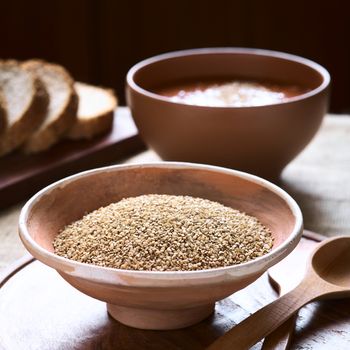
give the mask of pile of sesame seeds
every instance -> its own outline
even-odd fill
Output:
[[[131,270],[166,271],[185,271],[215,268],[243,263],[264,255],[272,249],[273,239],[271,232],[255,218],[239,211],[209,200],[187,196],[149,194],[136,197],[131,197],[98,209],[86,215],[81,219],[67,226],[58,234],[53,243],[55,253],[66,258],[81,262],[100,266]]]

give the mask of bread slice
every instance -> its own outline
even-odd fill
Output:
[[[75,122],[77,117],[78,97],[74,89],[74,82],[70,75],[62,66],[38,60],[31,60],[23,63],[23,67],[37,76],[42,82],[48,92],[50,100],[46,116],[43,122],[40,126],[24,144],[22,148],[25,153],[36,153],[47,149],[58,141],[61,137]]]
[[[7,127],[5,131],[0,137],[0,156],[7,154],[21,145],[38,127],[44,119],[48,104],[48,96],[45,89],[39,80],[29,71],[23,68],[19,62],[11,60],[0,61],[0,87],[5,103],[7,122]]]
[[[78,118],[76,122],[68,132],[67,137],[71,139],[89,139],[97,135],[105,132],[111,129],[113,125],[113,121],[114,111],[117,106],[117,99],[112,90],[102,88],[82,83],[76,82],[75,87],[79,97]]]
[[[2,93],[0,90],[0,135],[5,131],[7,124],[7,117],[6,112],[5,101]]]

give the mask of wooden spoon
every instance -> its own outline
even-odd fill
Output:
[[[316,299],[325,298],[340,298],[350,296],[350,236],[344,236],[329,239],[317,245],[310,258],[305,276],[299,285],[290,292],[259,310],[234,327],[207,348],[209,350],[244,350],[248,349],[260,340],[265,337],[287,320],[304,305]]]
[[[269,269],[268,274],[269,280],[272,286],[276,289],[280,296],[284,295],[294,289],[301,281],[305,272],[306,266],[311,253],[314,249],[316,242],[324,241],[325,237],[321,235],[305,230],[301,241],[293,252],[280,262]],[[290,343],[294,332],[297,315],[296,313],[280,326],[265,338],[261,350],[285,350],[289,349]]]

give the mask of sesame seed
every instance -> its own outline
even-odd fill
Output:
[[[271,231],[256,218],[234,209],[206,199],[183,196],[151,194],[126,198],[120,201],[98,209],[86,215],[81,219],[72,223],[59,232],[53,242],[54,250],[57,255],[80,262],[102,266],[122,269],[150,271],[186,271],[216,268],[244,263],[268,253],[273,247],[273,237]]]

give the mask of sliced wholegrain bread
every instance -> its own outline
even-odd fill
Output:
[[[76,82],[75,85],[75,89],[79,97],[78,117],[75,123],[67,133],[67,137],[71,139],[89,139],[97,135],[105,132],[111,129],[113,125],[113,121],[114,111],[117,106],[117,99],[112,90],[98,87],[82,83]]]
[[[11,60],[0,61],[0,88],[5,104],[7,123],[6,129],[0,137],[0,156],[7,154],[20,146],[38,127],[44,119],[48,104],[48,96],[45,89],[40,81],[29,71],[23,68],[19,62]]]
[[[23,63],[23,67],[28,71],[33,73],[41,80],[49,95],[50,100],[45,119],[40,126],[23,145],[22,149],[26,153],[36,153],[47,149],[58,141],[75,122],[77,117],[78,97],[74,88],[74,82],[70,75],[62,66],[45,62],[40,60],[31,60]]]

